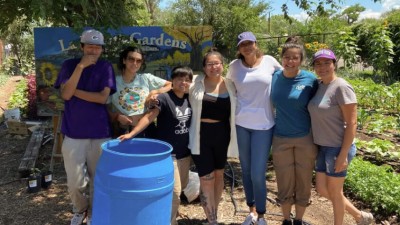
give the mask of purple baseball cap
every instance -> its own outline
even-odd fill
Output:
[[[333,51],[329,49],[322,49],[318,51],[314,54],[313,59],[313,65],[315,61],[316,60],[320,58],[324,58],[334,60],[336,63],[336,59],[337,60],[335,55]]]
[[[103,34],[99,31],[92,29],[91,29],[83,32],[81,36],[80,42],[84,44],[100,45],[104,45],[104,38]]]
[[[246,31],[248,32],[244,32],[238,35],[238,41],[237,46],[239,46],[242,42],[247,41],[249,41],[256,42],[256,38],[255,36],[252,32]]]

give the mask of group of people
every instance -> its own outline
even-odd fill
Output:
[[[189,169],[193,160],[200,178],[200,200],[209,225],[218,225],[218,207],[224,188],[224,168],[228,157],[239,157],[244,190],[249,212],[242,225],[265,225],[266,201],[267,192],[265,175],[271,150],[278,187],[278,198],[283,216],[283,225],[303,225],[303,216],[310,201],[313,171],[316,170],[316,188],[319,194],[329,199],[333,203],[334,225],[343,224],[345,209],[353,216],[358,224],[371,224],[373,220],[372,214],[359,210],[352,205],[343,194],[343,186],[348,166],[356,151],[354,143],[357,115],[357,102],[353,87],[343,79],[336,76],[335,71],[337,60],[333,51],[324,48],[313,55],[312,64],[319,79],[312,73],[300,68],[305,59],[305,51],[298,37],[290,37],[282,47],[281,64],[272,56],[264,55],[258,47],[255,35],[251,31],[238,34],[237,59],[231,62],[224,77],[224,56],[213,48],[203,56],[203,74],[195,76],[189,67],[182,66],[172,69],[171,82],[147,73],[140,73],[145,67],[144,53],[137,47],[128,47],[121,52],[118,65],[120,73],[116,77],[110,63],[100,59],[104,43],[104,36],[98,30],[86,30],[81,37],[82,58],[66,60],[63,64],[55,86],[61,90],[61,96],[66,101],[61,130],[65,137],[62,148],[69,192],[74,208],[74,214],[70,225],[81,224],[90,209],[91,199],[87,199],[83,190],[88,181],[85,174],[93,181],[97,161],[101,154],[100,144],[114,136],[122,141],[135,137],[145,137],[163,140],[173,145],[174,180],[171,225],[178,224],[176,218],[180,201],[181,191],[188,185]],[[292,205],[296,215],[291,219]],[[117,124],[113,130],[110,125],[113,121]],[[157,118],[157,126],[153,123]]]

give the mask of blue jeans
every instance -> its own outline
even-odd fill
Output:
[[[246,204],[250,207],[256,206],[256,212],[259,214],[265,214],[266,210],[266,198],[267,194],[266,181],[266,176],[267,164],[270,153],[271,145],[272,144],[273,128],[266,130],[255,130],[246,128],[236,125],[237,136],[239,151],[239,157],[242,170],[242,178],[246,199]]]
[[[336,147],[318,146],[319,149],[316,161],[315,171],[317,172],[326,173],[327,176],[336,177],[346,177],[347,173],[347,169],[343,171],[336,173],[335,172],[335,165],[336,159],[339,154],[341,150],[341,147]],[[348,153],[347,160],[348,160],[348,164],[349,166],[356,153],[356,148],[355,144],[352,144]]]

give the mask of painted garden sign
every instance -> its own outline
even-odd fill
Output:
[[[212,28],[209,26],[170,26],[162,27],[152,26],[150,27],[123,27],[117,30],[111,30],[103,31],[105,38],[106,45],[102,58],[106,59],[113,63],[116,74],[119,74],[116,64],[120,52],[125,46],[132,45],[136,45],[141,46],[146,55],[146,67],[145,71],[168,80],[173,67],[180,65],[186,65],[190,67],[195,71],[202,71],[202,56],[212,45]],[[72,28],[62,27],[56,28],[34,28],[34,35],[35,59],[36,80],[38,95],[37,103],[39,116],[50,116],[58,114],[63,108],[63,102],[60,98],[58,92],[53,86],[63,61],[67,59],[81,56],[80,43],[80,35],[82,31],[74,31]]]

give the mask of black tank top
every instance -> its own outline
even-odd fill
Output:
[[[220,95],[216,95],[209,93],[204,93],[204,95],[202,103],[202,107],[201,118],[204,119],[211,119],[221,121],[229,121],[230,113],[231,112],[230,103],[229,93],[227,92],[225,93]]]

